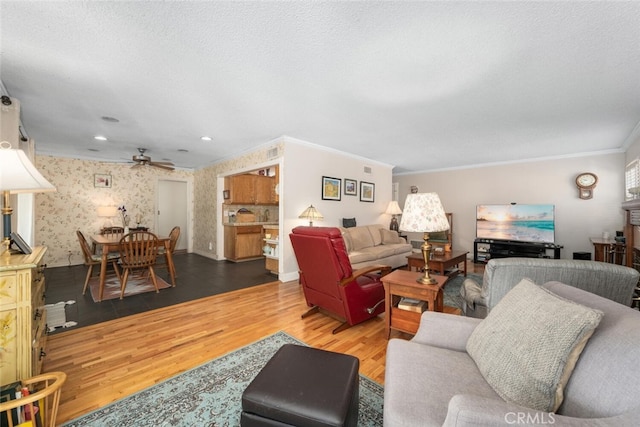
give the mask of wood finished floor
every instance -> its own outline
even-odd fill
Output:
[[[272,282],[261,285],[198,299],[55,334],[49,337],[47,355],[44,365],[44,371],[63,371],[69,376],[63,390],[57,423],[63,423],[133,393],[281,330],[314,347],[354,355],[360,359],[360,373],[383,384],[387,340],[385,334],[384,317],[381,316],[333,335],[331,331],[338,325],[338,321],[320,313],[301,319],[300,315],[306,310],[303,292],[297,282]],[[395,332],[392,337],[410,338]],[[470,271],[475,269],[471,262]]]

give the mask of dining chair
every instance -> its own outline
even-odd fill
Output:
[[[159,291],[154,267],[156,263],[159,242],[156,235],[147,231],[137,231],[124,235],[120,240],[120,265],[123,270],[121,277],[121,292],[120,299],[124,299],[123,298],[130,272],[139,269],[147,269],[157,294]]]
[[[171,230],[169,234],[170,245],[169,246],[169,251],[173,256],[176,245],[179,239],[181,230],[179,226],[174,226]],[[163,246],[159,246],[158,251],[157,268],[168,268],[166,257],[166,253],[167,249]]]
[[[35,425],[43,425],[47,427],[55,427],[62,387],[65,382],[67,377],[64,372],[54,371],[35,376],[21,381],[21,387],[29,389],[30,393],[19,398],[9,399],[5,400],[4,391],[2,402],[0,402],[0,412],[3,420],[2,425],[14,426]],[[27,422],[20,424],[19,416],[22,411],[27,414],[36,414],[36,423]],[[45,405],[43,406],[38,406],[39,411],[35,410],[36,405]]]
[[[100,266],[102,262],[102,258],[101,254],[95,254],[92,250],[83,234],[79,229],[76,233],[80,244],[84,259],[84,263],[88,268],[82,294],[84,295],[93,272],[93,267],[96,265]],[[116,275],[120,281],[121,279],[120,271],[117,264],[120,257],[119,253],[109,253],[107,256],[107,261],[112,264]]]
[[[103,235],[116,234],[120,234],[124,233],[124,227],[114,226],[112,227],[106,227],[101,230],[101,234]]]

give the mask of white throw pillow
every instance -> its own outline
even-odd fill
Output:
[[[541,411],[556,411],[562,402],[564,388],[584,347],[602,318],[602,312],[562,298],[535,284],[529,279],[524,279],[509,291],[472,333],[467,343],[467,351],[475,362],[485,379],[504,400]]]

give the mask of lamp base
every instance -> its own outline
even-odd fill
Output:
[[[425,231],[424,236],[424,241],[422,247],[421,245],[421,250],[423,255],[424,265],[424,276],[418,278],[415,282],[425,285],[432,285],[437,283],[437,281],[429,276],[429,269],[428,262],[430,258],[430,254],[432,246],[428,241],[429,237],[429,233]]]
[[[390,230],[398,232],[399,230],[399,225],[395,215],[393,215],[390,224]]]

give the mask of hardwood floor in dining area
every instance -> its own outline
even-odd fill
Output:
[[[69,375],[63,389],[57,423],[63,423],[260,339],[281,330],[314,347],[354,355],[360,359],[360,373],[383,384],[387,340],[385,334],[384,317],[380,316],[334,335],[330,332],[340,323],[336,320],[320,313],[301,319],[301,315],[307,308],[301,286],[296,282],[281,283],[272,275],[268,275],[266,284],[243,286],[248,278],[242,276],[242,265],[248,270],[257,270],[254,265],[211,260],[193,254],[175,256],[177,266],[183,256],[190,260],[181,260],[199,272],[184,270],[184,266],[178,267],[177,288],[161,290],[160,294],[172,292],[177,303],[167,303],[162,307],[149,307],[137,313],[56,333],[48,338],[48,347],[44,365],[44,371],[62,371]],[[194,298],[178,297],[182,290],[187,294],[189,287],[214,288],[214,281],[217,288],[226,288],[223,292]],[[73,286],[81,291],[84,278],[82,274]],[[392,337],[410,338],[405,335],[393,332]],[[47,298],[55,284],[48,283]],[[106,304],[91,301],[94,307]],[[470,262],[470,272],[475,270]]]

